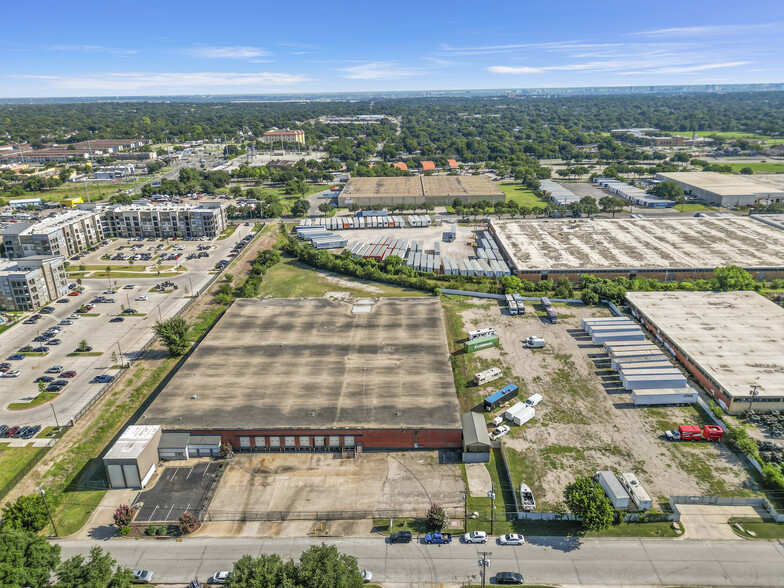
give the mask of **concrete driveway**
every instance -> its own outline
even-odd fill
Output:
[[[737,540],[738,538],[732,530],[728,522],[730,518],[739,517],[760,517],[761,513],[752,506],[724,506],[679,504],[678,509],[681,513],[681,522],[689,539],[710,540]]]

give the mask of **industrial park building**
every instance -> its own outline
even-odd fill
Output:
[[[306,141],[305,138],[305,131],[301,130],[271,130],[264,133],[260,138],[261,142],[264,143],[269,144],[277,142],[281,142],[296,143],[304,145]]]
[[[106,234],[118,237],[155,237],[159,238],[176,237],[217,237],[224,231],[227,225],[225,205],[216,203],[206,203],[195,206],[171,204],[150,204],[118,205],[109,207],[103,210],[104,224]]]
[[[575,282],[583,273],[609,278],[621,276],[631,279],[639,276],[668,281],[691,279],[711,279],[716,266],[737,265],[747,270],[758,280],[784,279],[784,230],[763,222],[758,222],[755,217],[683,217],[623,219],[562,219],[492,220],[490,227],[500,251],[518,278],[531,280],[556,279],[563,276]]]
[[[442,311],[438,298],[330,299],[237,299],[147,409],[139,422],[161,425],[166,432],[185,432],[192,438],[218,436],[239,451],[342,451],[462,448],[461,424]],[[168,447],[168,451],[182,455],[185,450]]]
[[[36,255],[69,257],[81,252],[98,243],[104,239],[103,225],[99,213],[87,210],[72,210],[61,214],[53,215],[35,223],[18,223],[10,225],[2,231],[3,242],[6,256],[10,258],[19,258]]]
[[[759,411],[784,410],[784,379],[780,376],[784,370],[784,342],[781,335],[784,330],[784,308],[752,291],[726,292],[700,292],[674,291],[670,292],[628,292],[627,297],[631,311],[713,397],[724,410],[731,414],[740,414],[750,410]]]
[[[487,176],[414,176],[412,177],[372,177],[351,178],[338,197],[339,206],[348,206],[355,203],[361,206],[408,204],[452,205],[456,198],[467,204],[484,200],[494,203],[505,201],[505,194]]]
[[[16,260],[0,260],[0,310],[7,311],[24,311],[35,310],[64,295],[68,292],[66,270],[63,256],[31,256]]]
[[[657,180],[675,182],[683,189],[685,194],[719,206],[752,206],[759,201],[778,202],[784,200],[784,189],[754,178],[743,176],[713,172],[661,172],[656,175]]]

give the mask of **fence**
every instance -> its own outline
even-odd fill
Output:
[[[512,480],[510,471],[506,457],[500,442],[495,442],[493,445],[493,450],[497,450],[501,457],[504,468],[506,480],[501,480],[499,475],[499,483],[503,485],[504,483],[508,484],[513,498],[514,511],[510,513],[512,517],[519,517],[520,513],[520,506],[518,502],[518,493]],[[503,487],[498,489],[503,493]]]
[[[0,490],[0,500],[4,498],[16,485],[19,481],[33,469],[43,458],[52,447],[44,447],[34,455],[32,459],[25,464],[22,469],[9,480]]]
[[[677,504],[712,505],[717,506],[750,506],[764,509],[769,516],[776,522],[784,522],[784,514],[778,513],[775,508],[766,498],[760,497],[729,497],[707,496],[670,496],[670,504],[674,511],[678,512]]]
[[[112,388],[129,369],[134,359],[129,358],[127,367],[123,367],[115,381],[102,386],[84,407],[75,415],[71,419],[69,424],[72,426],[87,413],[87,412],[108,390]],[[192,293],[191,298],[170,318],[174,318],[179,316],[189,309],[198,299],[197,293]],[[158,337],[152,337],[136,355],[135,360],[142,359],[144,355],[153,345]],[[223,273],[219,271],[215,273],[201,289],[200,292],[206,292],[209,288],[220,276]],[[266,223],[261,223],[262,227],[257,231],[251,243],[259,236]],[[236,258],[226,269],[235,263],[238,259]]]
[[[222,511],[208,510],[205,514],[203,520],[207,522],[267,521],[272,522],[297,521],[354,520],[385,519],[426,519],[426,511],[410,510],[370,510],[342,511]],[[443,507],[450,520],[464,520],[464,505]]]

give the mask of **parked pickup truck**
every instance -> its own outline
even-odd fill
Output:
[[[443,533],[437,532],[435,533],[430,533],[426,534],[425,539],[426,544],[448,544],[452,542],[452,537],[450,533]]]
[[[682,425],[677,429],[666,431],[665,435],[668,440],[677,441],[685,441],[689,440],[694,441],[706,440],[707,441],[719,441],[722,437],[724,433],[723,429],[719,426],[715,425],[705,425],[702,428],[696,425]]]

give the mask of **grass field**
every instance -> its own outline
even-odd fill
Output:
[[[776,523],[771,521],[740,519],[733,518],[728,521],[733,531],[738,535],[745,538],[776,539],[784,539],[784,523]],[[744,531],[738,529],[733,525],[736,523],[740,524]],[[754,533],[754,537],[748,534],[748,530]]]
[[[743,168],[749,167],[756,173],[784,173],[784,162],[756,162],[752,163],[731,163],[729,164],[734,172],[738,172]]]
[[[754,133],[739,131],[698,131],[697,134],[703,137],[711,135],[714,135],[724,139],[741,139],[760,140],[772,145],[784,143],[784,138],[775,138],[765,135],[759,135]],[[687,132],[679,132],[678,134],[691,136],[691,131]]]
[[[39,406],[56,398],[61,393],[55,392],[41,392],[34,399],[28,402],[10,403],[7,408],[10,410],[23,410]]]
[[[409,289],[373,282],[369,282],[346,276],[334,275],[319,270],[315,270],[290,258],[284,258],[281,262],[270,269],[264,276],[261,286],[261,297],[280,298],[321,297],[328,291],[348,291],[352,297],[382,296],[423,296],[428,294],[419,290]]]
[[[535,207],[539,206],[543,206],[547,203],[535,195],[532,191],[527,189],[521,183],[514,183],[506,182],[497,184],[500,189],[505,193],[508,201],[515,201],[521,206]]]
[[[59,201],[68,198],[73,198],[77,197],[82,198],[85,203],[89,200],[85,192],[84,184],[69,184],[50,190],[46,190],[38,192],[28,192],[24,195],[17,198],[41,198],[45,202]],[[106,199],[120,192],[134,187],[144,182],[139,183],[105,184],[96,184],[88,185],[89,197],[90,202],[94,202]]]
[[[692,212],[704,212],[717,211],[717,208],[697,203],[685,203],[682,205],[677,205],[674,210],[685,212],[683,213]]]
[[[19,448],[16,447],[12,448],[0,449],[0,489],[8,483],[42,448],[28,447],[23,447]],[[0,448],[8,446],[5,444],[0,444]]]

